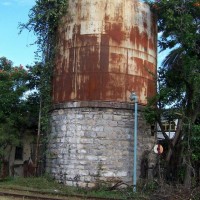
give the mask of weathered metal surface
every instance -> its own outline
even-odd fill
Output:
[[[61,24],[58,32],[59,36],[58,47],[58,51],[56,59],[56,64],[53,81],[53,102],[54,104],[72,101],[88,101],[95,100],[106,101],[129,102],[130,91],[135,91],[139,98],[139,103],[145,105],[147,101],[146,98],[152,96],[156,90],[155,78],[156,68],[156,22],[149,8],[146,4],[133,0],[69,0],[69,11]]]

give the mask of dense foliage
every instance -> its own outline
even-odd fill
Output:
[[[30,11],[29,15],[29,19],[27,23],[20,25],[21,31],[24,29],[28,29],[29,31],[33,31],[37,38],[36,42],[35,42],[38,46],[38,50],[36,55],[40,55],[40,62],[36,63],[34,67],[28,67],[31,72],[32,76],[30,84],[36,88],[39,99],[39,113],[37,139],[36,155],[35,162],[37,166],[39,158],[39,143],[43,143],[44,147],[48,139],[49,125],[49,111],[51,107],[51,83],[54,65],[55,60],[56,48],[57,32],[58,26],[61,26],[62,16],[67,13],[68,4],[68,0],[36,0],[35,4]],[[42,141],[41,139],[41,135],[43,135]]]
[[[146,115],[149,121],[156,121],[162,129],[162,118],[168,119],[169,121],[178,118],[179,120],[175,136],[171,142],[163,129],[162,131],[169,146],[168,156],[166,158],[169,165],[173,162],[172,159],[178,161],[174,165],[174,169],[181,165],[185,165],[185,182],[187,186],[191,184],[191,176],[193,168],[198,168],[197,176],[199,173],[199,163],[198,159],[200,155],[199,152],[198,143],[200,136],[199,126],[197,123],[200,111],[200,94],[199,90],[200,84],[200,8],[200,2],[197,0],[158,0],[154,2],[148,1],[158,20],[158,30],[160,34],[160,38],[158,43],[161,50],[171,50],[168,56],[164,60],[158,74],[158,94],[149,103]],[[156,102],[157,107],[154,106]]]
[[[51,104],[51,85],[52,75],[54,63],[54,58],[56,50],[56,44],[57,30],[58,26],[61,22],[62,16],[67,12],[68,0],[37,0],[36,3],[30,11],[29,16],[29,21],[25,24],[20,24],[21,30],[26,29],[33,32],[37,37],[36,44],[38,45],[38,49],[37,53],[41,53],[41,58],[40,62],[33,67],[29,67],[32,72],[33,78],[32,84],[35,85],[39,95],[41,104],[41,118],[42,128],[44,132],[48,132],[48,114]]]
[[[26,98],[26,93],[29,89],[29,79],[30,77],[27,71],[21,66],[17,67],[13,67],[12,62],[4,57],[1,57],[0,60],[0,156],[1,160],[4,156],[5,150],[9,145],[18,145],[20,137],[28,130],[33,132],[36,130],[37,118],[36,114],[38,109],[34,106],[37,104],[37,101],[33,94]]]
[[[52,57],[55,51],[56,35],[56,33],[57,29],[62,17],[67,11],[68,0],[36,0],[36,3],[32,8],[29,13],[29,20],[26,24],[21,24],[20,26],[21,32],[24,28],[30,31],[33,31],[36,36],[37,36],[37,40],[35,42],[38,46],[38,52],[42,53],[42,60],[46,62],[53,59],[52,58]]]

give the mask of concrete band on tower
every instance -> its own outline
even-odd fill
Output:
[[[147,5],[138,1],[128,0],[69,0],[68,14],[63,18],[58,31],[58,50],[56,58],[56,65],[53,78],[53,108],[51,114],[51,130],[48,148],[47,165],[47,171],[59,181],[69,185],[84,187],[94,187],[101,183],[109,183],[114,184],[120,181],[128,184],[132,184],[133,164],[133,134],[134,130],[133,105],[129,100],[130,94],[133,90],[137,94],[140,107],[138,115],[138,175],[140,175],[140,161],[144,153],[151,150],[155,140],[151,135],[150,126],[146,124],[143,115],[143,108],[147,103],[147,99],[155,94],[156,90],[156,83],[155,79],[156,69],[156,40],[157,35],[155,19]]]

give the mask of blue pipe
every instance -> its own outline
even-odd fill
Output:
[[[136,94],[132,92],[130,98],[131,101],[134,101],[135,105],[134,114],[134,152],[133,167],[133,192],[136,192],[137,176],[137,127],[138,121],[137,123],[138,119],[137,121],[138,113],[138,99]]]

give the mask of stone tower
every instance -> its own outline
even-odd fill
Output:
[[[155,94],[156,88],[155,80],[152,74],[156,74],[156,22],[149,8],[146,4],[136,0],[69,0],[68,14],[63,19],[60,25],[59,31],[58,52],[56,58],[56,65],[53,80],[53,109],[51,115],[51,129],[50,140],[48,148],[47,171],[58,180],[68,185],[87,187],[92,187],[99,182],[104,181],[113,183],[117,181],[121,181],[132,184],[133,164],[133,134],[134,130],[133,105],[129,98],[132,90],[137,94],[139,103],[138,124],[138,172],[140,168],[140,160],[144,151],[151,149],[155,138],[150,135],[150,128],[145,122],[142,111],[147,102],[147,98]]]

